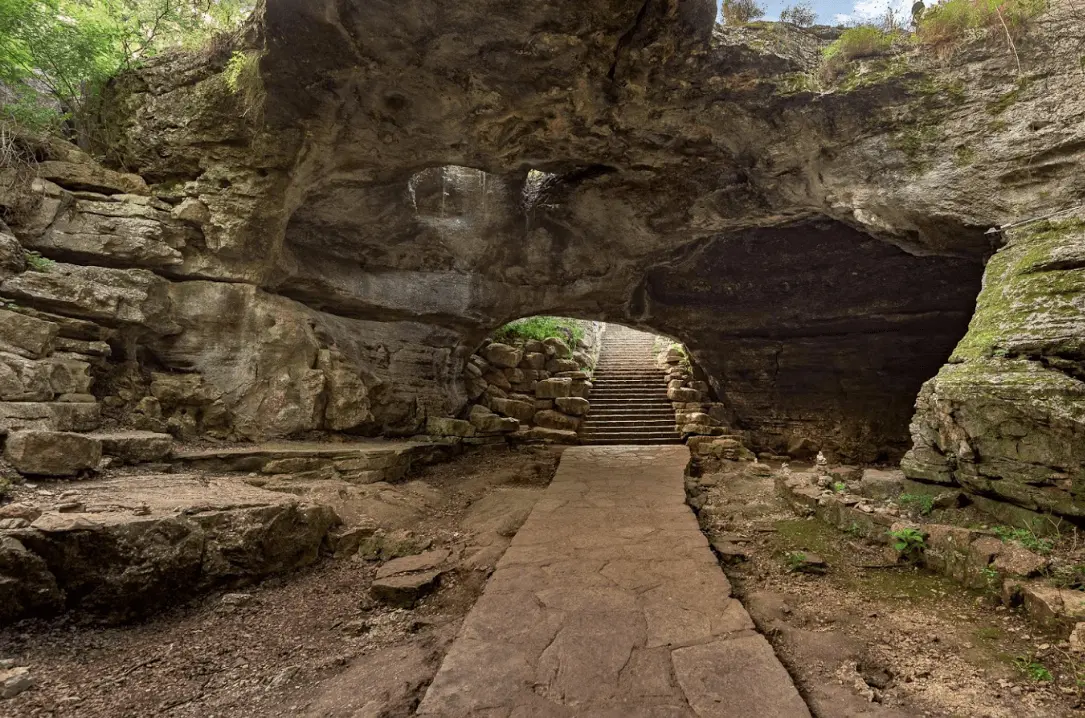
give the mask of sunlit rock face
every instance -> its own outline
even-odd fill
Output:
[[[154,344],[158,362],[208,376],[219,388],[241,434],[252,437],[326,428],[332,372],[327,356],[363,377],[367,406],[352,431],[411,432],[430,414],[454,414],[463,407],[462,363],[488,331],[518,316],[551,313],[624,322],[686,341],[757,447],[777,450],[802,437],[852,459],[896,458],[908,447],[908,417],[922,382],[936,374],[966,330],[986,262],[1002,241],[987,228],[1073,203],[1085,193],[1079,123],[1085,111],[1075,50],[1055,40],[1075,32],[1071,12],[1057,4],[1017,46],[1022,65],[1044,83],[1019,83],[1015,60],[999,43],[982,39],[965,45],[950,64],[921,51],[854,64],[845,83],[811,89],[821,52],[834,33],[777,26],[731,29],[714,26],[715,5],[708,0],[600,0],[578,3],[267,0],[245,39],[259,64],[265,98],[257,113],[240,112],[220,73],[228,56],[160,61],[116,83],[105,117],[113,131],[111,152],[175,203],[184,197],[205,207],[200,241],[189,241],[164,274],[175,284],[202,282],[253,286],[242,302],[228,292],[174,288],[174,297],[196,296],[205,308],[178,310],[183,332]],[[211,330],[200,315],[220,306],[245,315],[266,304],[305,329],[269,335],[306,397],[262,379],[259,357],[229,372],[217,362],[256,330]],[[282,419],[250,421],[255,406],[283,407],[297,400],[306,410],[268,412]]]

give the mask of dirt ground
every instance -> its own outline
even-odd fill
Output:
[[[813,519],[798,518],[775,493],[772,476],[755,476],[738,464],[690,481],[691,496],[702,495],[701,523],[710,539],[732,539],[747,555],[747,559],[725,561],[724,568],[736,592],[794,677],[816,716],[824,718],[930,716],[993,718],[1083,715],[1082,665],[1067,652],[1066,644],[1042,633],[1022,617],[942,577],[905,566],[888,566],[881,550]],[[821,575],[794,570],[797,555],[819,554],[829,566]]]
[[[209,595],[137,625],[110,627],[82,624],[68,616],[50,621],[26,621],[0,632],[0,659],[14,659],[30,668],[37,686],[0,705],[0,715],[24,717],[120,718],[154,716],[205,718],[375,716],[392,717],[410,715],[436,670],[460,622],[478,596],[493,565],[553,475],[561,449],[524,447],[519,449],[478,449],[446,464],[431,467],[347,512],[374,517],[383,529],[400,533],[419,547],[451,548],[457,566],[443,577],[440,590],[409,610],[378,606],[367,593],[378,564],[353,558],[324,560],[304,570],[225,594]]]

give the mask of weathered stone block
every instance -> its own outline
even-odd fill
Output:
[[[169,456],[173,447],[173,437],[168,434],[143,431],[124,431],[122,432],[96,433],[88,434],[87,437],[101,442],[102,454],[116,458],[124,463],[133,464],[161,461]]]
[[[536,386],[536,397],[540,399],[552,399],[564,397],[568,397],[573,395],[573,380],[564,378],[551,378],[539,382]]]
[[[576,418],[557,411],[550,410],[537,412],[534,416],[533,423],[537,426],[544,428],[575,432],[580,427],[580,420]]]
[[[559,359],[569,359],[572,355],[572,351],[566,342],[559,338],[555,337],[550,337],[542,341],[547,357],[555,357]]]
[[[467,421],[450,418],[440,417],[428,417],[426,425],[426,432],[431,435],[442,436],[465,437],[472,437],[476,435],[476,430],[474,426]]]
[[[561,397],[554,400],[558,408],[564,413],[572,416],[581,417],[586,415],[590,409],[590,403],[587,399],[580,397]]]
[[[0,349],[31,358],[40,358],[48,355],[53,351],[59,328],[57,324],[20,313],[0,308]]]
[[[518,421],[526,423],[530,422],[534,416],[536,409],[531,403],[510,399],[495,398],[491,400],[490,405],[493,410],[499,414],[517,419]]]
[[[526,369],[539,370],[544,369],[546,365],[546,357],[545,353],[532,352],[526,353],[520,367]]]
[[[12,433],[8,437],[4,447],[4,458],[19,472],[26,475],[63,477],[74,476],[83,471],[96,468],[102,457],[102,442],[85,435],[73,433],[29,430]]]
[[[494,366],[501,368],[514,368],[518,366],[523,358],[523,352],[509,345],[496,342],[487,345],[480,350],[479,354]]]

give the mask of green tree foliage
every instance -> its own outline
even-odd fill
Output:
[[[165,50],[197,47],[216,33],[236,29],[253,9],[250,0],[0,0],[0,113],[6,119],[37,128],[75,115],[86,98],[93,95],[109,77]]]
[[[800,27],[810,27],[815,23],[817,16],[815,11],[809,3],[805,2],[797,3],[799,4],[786,6],[780,13],[780,21],[790,23]]]

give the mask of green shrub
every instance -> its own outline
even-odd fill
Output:
[[[584,328],[576,321],[560,317],[546,316],[535,316],[508,323],[495,331],[491,336],[495,341],[504,342],[519,340],[536,340],[540,341],[553,337],[559,338],[574,346],[585,337]]]
[[[32,271],[45,273],[50,271],[57,264],[54,260],[44,257],[38,252],[31,251],[26,253],[26,258],[29,269]]]
[[[926,546],[924,534],[918,528],[908,527],[895,531],[890,531],[886,533],[893,539],[892,545],[894,549],[902,554],[907,560],[916,560],[919,558]]]
[[[925,46],[947,47],[967,37],[971,31],[986,30],[998,35],[1010,34],[1011,38],[1020,34],[1032,19],[1046,8],[1046,0],[947,0],[924,11],[919,21],[916,32],[918,41]]]
[[[224,69],[223,76],[227,86],[233,94],[239,97],[242,108],[242,116],[248,116],[258,114],[264,102],[266,95],[259,69],[260,53],[252,52],[234,52]]]
[[[779,21],[790,23],[800,27],[810,27],[816,22],[816,13],[812,7],[806,2],[801,2],[797,4],[787,6],[780,12]]]
[[[888,51],[892,46],[894,35],[873,26],[864,25],[850,28],[843,32],[839,38],[823,50],[823,55],[826,60],[838,59],[843,61],[874,56]]]
[[[725,21],[729,25],[741,25],[764,16],[764,9],[756,3],[756,0],[723,0],[721,7],[721,13]]]

